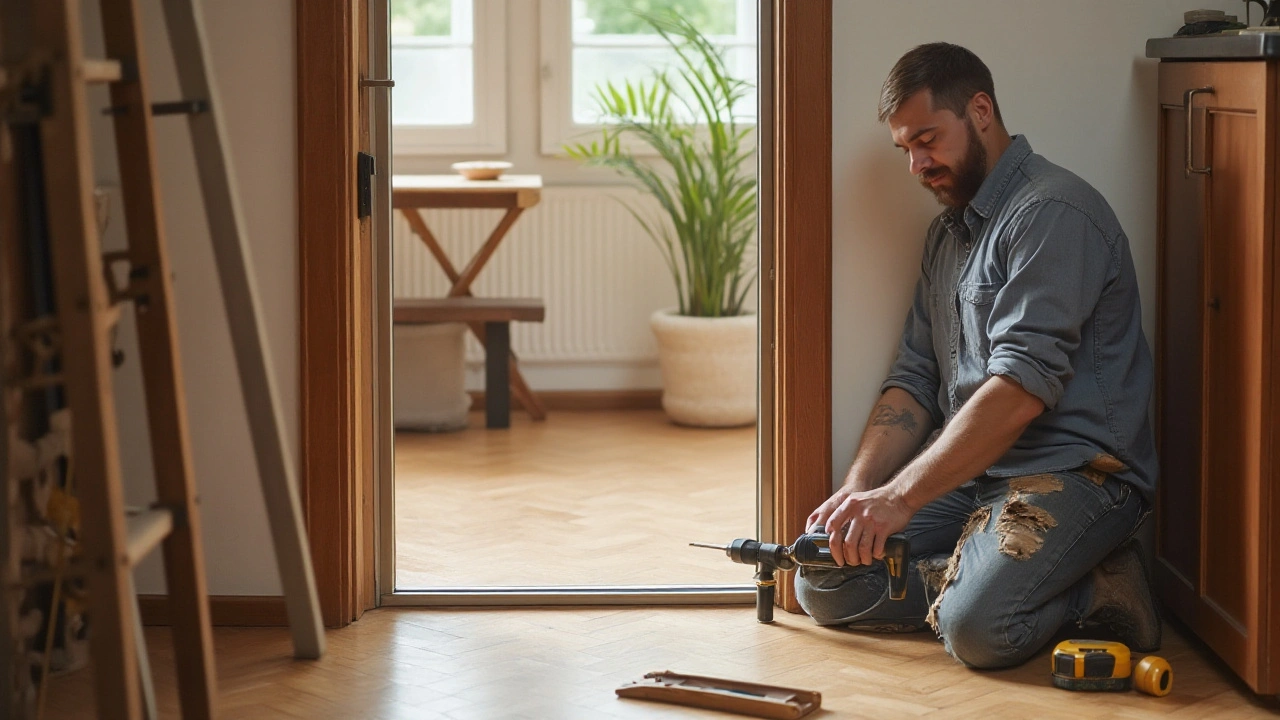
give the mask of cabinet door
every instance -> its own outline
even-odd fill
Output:
[[[1274,151],[1268,135],[1267,100],[1274,80],[1264,62],[1162,63],[1160,70],[1160,160],[1158,394],[1161,477],[1157,539],[1157,581],[1163,601],[1259,692],[1276,692],[1269,656],[1269,582],[1268,518],[1262,510],[1270,481],[1263,474],[1264,259],[1264,229],[1272,231],[1266,215],[1275,205],[1265,197],[1267,169],[1263,153]],[[1189,100],[1190,125],[1186,90],[1204,89]]]

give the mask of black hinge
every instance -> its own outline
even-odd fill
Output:
[[[362,152],[358,152],[357,161],[358,184],[357,213],[358,219],[362,219],[371,215],[372,201],[372,177],[375,173],[375,156]]]

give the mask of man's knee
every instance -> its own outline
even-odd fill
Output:
[[[1031,644],[1034,638],[1029,628],[1020,626],[1019,621],[1004,613],[994,612],[988,607],[950,608],[944,602],[937,612],[936,629],[949,654],[967,666],[979,669],[995,669],[1014,666],[1023,663],[1038,650]]]
[[[844,568],[829,570],[819,570],[803,569],[795,578],[796,598],[802,609],[820,625],[835,625],[847,623],[851,617],[872,608],[883,597],[887,580],[877,578],[876,574],[859,568]]]

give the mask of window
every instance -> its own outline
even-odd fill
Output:
[[[561,145],[591,132],[597,126],[592,95],[597,83],[607,80],[617,81],[646,78],[653,68],[672,64],[674,56],[663,41],[635,11],[674,12],[688,19],[723,50],[730,69],[739,79],[756,80],[756,0],[564,0],[542,0],[542,149],[545,154],[561,154]],[[756,97],[753,91],[736,110],[740,118],[753,122],[756,111]]]
[[[506,152],[505,92],[505,0],[391,0],[391,39],[392,65],[396,86],[392,104],[393,140],[395,155],[430,154],[502,154]]]

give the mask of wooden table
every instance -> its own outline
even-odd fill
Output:
[[[542,179],[536,175],[508,175],[494,181],[469,181],[458,175],[394,175],[392,179],[393,208],[402,212],[414,232],[424,243],[446,274],[452,284],[447,297],[470,297],[472,284],[523,211],[540,202]],[[419,210],[424,208],[483,209],[506,209],[505,214],[486,240],[459,272],[424,221]],[[511,393],[534,420],[545,420],[546,409],[525,382],[513,351],[510,355],[509,378]],[[471,322],[469,326],[482,344],[486,343],[483,323]]]

